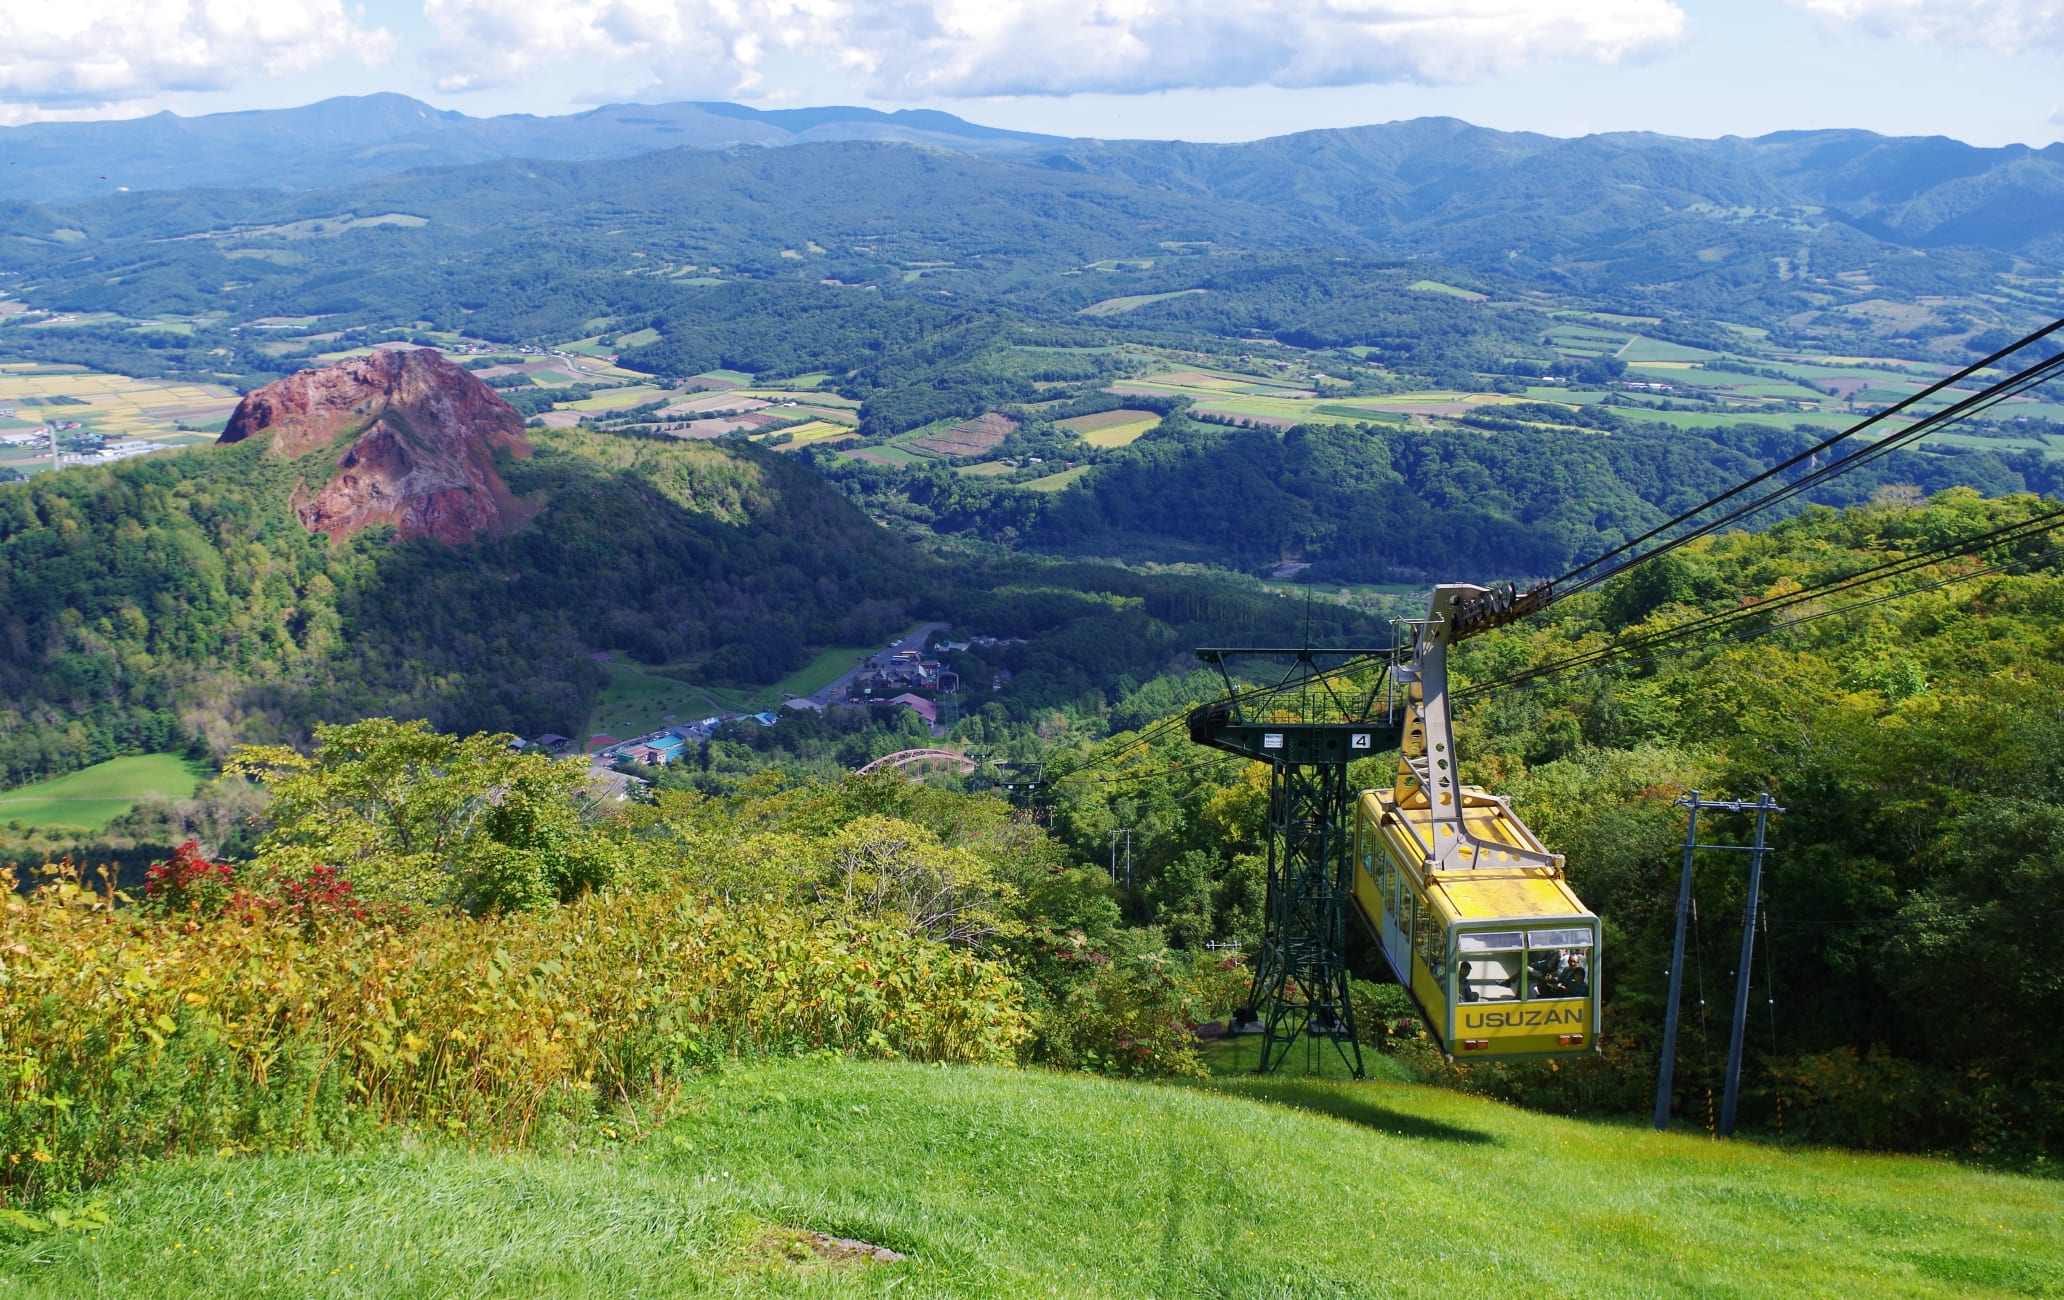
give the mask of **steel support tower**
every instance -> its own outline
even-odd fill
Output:
[[[1355,1078],[1363,1073],[1343,953],[1346,912],[1351,887],[1353,793],[1346,775],[1349,762],[1395,748],[1399,741],[1398,701],[1388,685],[1389,648],[1306,649],[1210,648],[1198,650],[1200,660],[1218,667],[1227,686],[1225,699],[1192,712],[1188,721],[1192,741],[1270,765],[1265,931],[1251,982],[1247,1015],[1262,1024],[1261,1074],[1276,1068],[1300,1036],[1331,1039]],[[1233,681],[1234,661],[1286,658],[1293,664],[1275,685],[1241,688]]]

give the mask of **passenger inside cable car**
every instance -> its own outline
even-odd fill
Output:
[[[1586,928],[1530,931],[1466,932],[1459,935],[1454,994],[1456,1001],[1467,1003],[1518,1000],[1563,1000],[1589,997],[1587,962],[1592,940]]]

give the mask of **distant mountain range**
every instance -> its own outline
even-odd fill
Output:
[[[621,104],[570,115],[475,118],[396,94],[335,98],[299,108],[182,117],[169,113],[125,121],[36,124],[0,129],[0,199],[64,202],[128,191],[205,188],[331,189],[404,172],[514,159],[579,161],[623,158],[668,149],[718,150],[866,140],[993,156],[1058,170],[1104,174],[1180,195],[1239,200],[1319,221],[1344,237],[1374,241],[1390,252],[1469,257],[1502,253],[1513,211],[1528,212],[1529,259],[1576,258],[1595,232],[1691,219],[1755,230],[1759,245],[1789,229],[1820,232],[1832,222],[1870,238],[1918,249],[1972,247],[2046,260],[2064,256],[2064,146],[1979,148],[1941,137],[1892,137],[1842,129],[1702,140],[1619,132],[1571,139],[1486,129],[1448,118],[1302,133],[1231,145],[1073,139],[985,127],[942,112],[834,107],[764,111],[726,103]]]
[[[570,161],[616,158],[679,147],[714,149],[854,140],[888,141],[977,153],[1014,152],[1062,143],[1060,138],[986,128],[941,112],[837,107],[763,111],[726,103],[626,104],[555,117],[517,115],[483,118],[437,109],[399,93],[335,98],[302,107],[184,117],[168,112],[131,120],[34,124],[0,129],[0,197],[63,202],[128,190],[266,186],[287,189],[325,188],[409,171],[515,158]]]

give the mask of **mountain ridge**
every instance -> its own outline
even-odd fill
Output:
[[[669,150],[714,152],[846,143],[874,143],[980,156],[1030,169],[1095,174],[1145,187],[1250,204],[1324,223],[1339,236],[1368,241],[1404,256],[1498,242],[1513,207],[1554,214],[1550,242],[1581,241],[1587,230],[1714,208],[1745,232],[1839,225],[1856,234],[1924,250],[1967,246],[2045,260],[2064,250],[2064,145],[1977,147],[1946,137],[1892,137],[1850,128],[1697,139],[1642,131],[1568,137],[1492,129],[1441,116],[1305,132],[1234,143],[1069,138],[989,127],[935,110],[878,110],[847,106],[765,110],[719,102],[605,105],[570,115],[474,118],[395,94],[335,98],[291,109],[0,128],[0,202],[68,203],[112,194],[221,187],[292,192],[330,189],[484,163],[622,161]]]

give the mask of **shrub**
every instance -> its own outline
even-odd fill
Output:
[[[215,916],[111,911],[109,899],[65,880],[24,897],[6,890],[0,944],[0,1188],[31,1196],[88,1182],[136,1156],[339,1146],[368,1124],[406,1124],[500,1146],[533,1142],[545,1118],[652,1100],[685,1072],[733,1058],[829,1049],[937,1061],[1010,1062],[1028,1033],[1020,987],[997,965],[890,925],[863,921],[814,923],[790,910],[757,904],[732,908],[663,894],[606,891],[554,910],[490,918],[430,915],[408,932],[338,907],[289,908],[252,899]]]
[[[160,912],[192,912],[210,916],[220,913],[232,895],[234,870],[230,863],[208,860],[200,853],[198,841],[189,840],[177,846],[170,859],[152,864],[145,872],[146,901]]]

